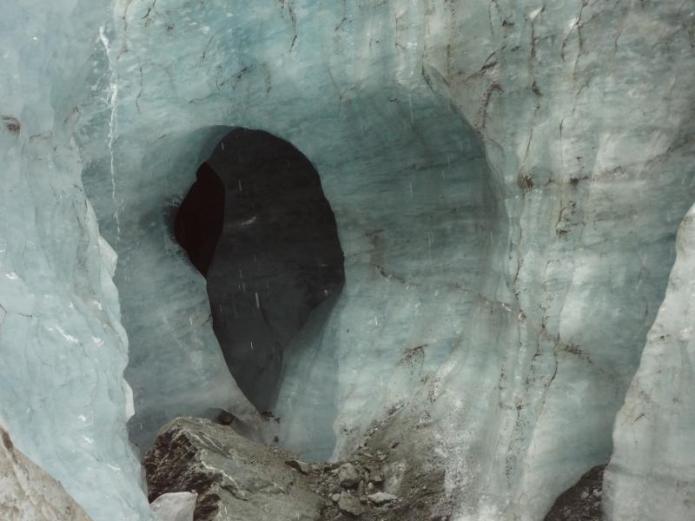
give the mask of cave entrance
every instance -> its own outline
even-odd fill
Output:
[[[343,253],[339,241],[334,214],[322,190],[319,175],[309,160],[291,144],[266,132],[246,129],[234,129],[222,139],[210,157],[198,170],[196,180],[178,209],[175,220],[175,236],[195,267],[206,277],[214,330],[229,368],[240,388],[260,411],[269,410],[276,397],[284,350],[306,322],[312,310],[325,300],[337,294],[344,284]]]

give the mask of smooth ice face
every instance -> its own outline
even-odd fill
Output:
[[[88,56],[109,13],[106,2],[68,0],[53,2],[25,0],[4,5],[0,25],[0,242],[0,424],[7,428],[16,447],[55,479],[80,504],[94,521],[148,520],[148,506],[139,482],[140,469],[129,445],[125,423],[133,411],[132,396],[122,376],[127,363],[127,337],[121,325],[117,291],[111,279],[117,262],[112,248],[99,236],[96,217],[83,189],[80,177],[82,164],[71,133],[79,116],[77,89],[89,74]],[[43,504],[42,514],[49,512]]]
[[[604,483],[606,514],[609,521],[676,521],[695,518],[695,452],[693,446],[695,431],[695,337],[692,330],[695,319],[695,206],[688,213],[680,226],[677,243],[677,259],[670,277],[666,295],[648,337],[639,368],[627,394],[625,402],[617,417],[614,434],[614,450]]]

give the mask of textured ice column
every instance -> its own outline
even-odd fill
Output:
[[[206,416],[216,409],[225,408],[253,425],[257,412],[240,391],[229,372],[211,326],[211,318],[204,277],[197,272],[175,241],[173,231],[173,205],[189,187],[187,173],[207,157],[210,136],[221,136],[219,128],[192,135],[175,137],[166,146],[173,146],[177,153],[152,143],[152,149],[142,150],[137,133],[131,140],[121,138],[114,146],[117,156],[113,190],[108,171],[106,179],[91,177],[91,169],[84,175],[87,192],[101,218],[102,229],[120,254],[116,278],[123,311],[123,324],[128,332],[131,348],[126,378],[132,386],[135,400],[135,415],[129,425],[132,441],[142,449],[146,449],[157,429],[168,420],[183,415]],[[159,184],[150,181],[158,172],[171,174],[167,180],[160,174]],[[122,172],[133,173],[130,177],[123,176]]]
[[[672,260],[675,228],[692,202],[695,188],[692,108],[695,58],[684,22],[691,9],[676,1],[633,4],[594,2],[503,2],[448,5],[441,2],[430,16],[428,65],[439,82],[481,134],[509,223],[508,242],[489,260],[501,276],[486,282],[490,303],[471,309],[463,348],[443,366],[431,416],[441,419],[449,464],[448,480],[462,519],[540,519],[554,498],[594,465],[609,460],[613,420],[636,368],[646,332],[661,302]]]
[[[126,422],[132,411],[132,397],[122,375],[127,362],[127,338],[120,324],[118,295],[111,279],[116,260],[112,248],[99,236],[96,217],[82,187],[80,177],[82,165],[71,133],[79,116],[77,94],[90,69],[89,55],[98,38],[99,28],[110,15],[105,2],[66,0],[48,3],[38,0],[5,3],[0,21],[0,225],[0,421],[8,430],[16,447],[62,485],[95,521],[148,520],[147,502],[140,485],[140,469],[128,443]]]
[[[160,85],[146,89],[147,69],[133,63],[133,55],[146,51],[147,45],[129,39],[135,25],[149,28],[147,4],[117,3],[113,27],[93,49],[92,59],[95,66],[81,90],[80,119],[77,141],[86,164],[83,176],[86,191],[99,218],[100,230],[118,253],[118,267],[114,280],[118,286],[124,325],[130,340],[130,355],[126,378],[134,390],[135,414],[129,424],[131,439],[141,450],[146,448],[161,425],[180,415],[207,416],[224,407],[251,425],[259,422],[256,411],[239,390],[227,368],[212,329],[209,304],[204,279],[192,266],[174,238],[174,208],[191,186],[198,165],[207,158],[215,143],[229,129],[213,127],[200,129],[187,118],[180,118],[166,129],[153,122],[144,105],[152,98],[159,116],[163,106],[172,116],[184,108],[170,101],[170,91]],[[190,42],[181,38],[181,48],[171,52],[170,58],[176,60]]]
[[[614,433],[614,451],[604,479],[605,509],[608,521],[678,521],[695,518],[695,451],[693,445],[695,438],[695,336],[693,328],[695,321],[695,206],[688,213],[680,226],[677,242],[677,258],[670,277],[666,296],[648,336],[640,366],[627,394],[625,403],[617,417]]]

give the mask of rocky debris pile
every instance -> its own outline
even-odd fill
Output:
[[[313,490],[325,499],[319,521],[451,521],[451,510],[444,491],[444,472],[441,460],[431,446],[431,439],[415,418],[408,416],[399,416],[396,409],[383,420],[374,423],[357,449],[342,462],[311,464],[292,459],[286,463],[310,481]]]
[[[280,449],[268,447],[246,439],[229,426],[217,424],[205,419],[191,418],[177,418],[160,430],[154,445],[144,458],[150,502],[166,492],[194,492],[198,494],[194,515],[195,521],[317,521],[324,501],[311,490],[309,480],[284,463],[293,455]]]
[[[602,521],[601,507],[603,474],[605,469],[605,464],[593,468],[581,477],[579,481],[572,487],[559,496],[544,521]]]
[[[311,463],[303,461],[287,451],[258,444],[243,437],[230,426],[218,424],[203,419],[177,418],[161,430],[153,447],[146,456],[145,463],[150,501],[165,493],[190,491],[199,494],[194,517],[195,521],[284,521],[449,521],[450,516],[444,502],[443,471],[430,450],[409,440],[407,448],[397,440],[381,437],[382,429],[373,427],[364,443],[345,461],[330,463]]]
[[[445,497],[443,464],[432,448],[430,439],[423,429],[415,427],[417,420],[408,416],[401,417],[394,412],[382,421],[374,423],[357,449],[346,459],[338,462],[309,464],[295,459],[286,463],[308,479],[313,490],[325,500],[319,521],[451,521],[451,506]]]
[[[374,455],[365,450],[359,452],[352,461],[319,465],[314,466],[315,470],[307,475],[314,486],[314,490],[323,497],[330,499],[324,505],[322,512],[322,519],[329,520],[345,518],[378,519],[383,519],[402,502],[399,497],[384,490],[384,475],[382,465],[386,458],[384,454]]]

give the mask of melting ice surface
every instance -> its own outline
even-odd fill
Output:
[[[50,3],[26,0],[8,9],[0,22],[1,159],[0,241],[0,419],[21,450],[59,480],[96,521],[150,519],[129,439],[144,447],[164,421],[178,414],[204,415],[209,408],[227,408],[253,426],[260,420],[227,371],[211,328],[204,282],[172,240],[167,220],[169,206],[184,195],[200,162],[231,127],[261,128],[291,142],[315,164],[335,214],[346,259],[346,286],[339,300],[321,310],[297,340],[287,361],[276,406],[282,443],[317,458],[348,452],[371,423],[395,405],[417,417],[447,461],[447,483],[460,519],[541,519],[555,497],[589,468],[610,458],[612,424],[638,365],[647,332],[662,301],[674,255],[675,229],[694,198],[692,105],[695,65],[681,1],[634,5],[460,1],[320,2],[309,0],[255,2],[171,0],[120,2],[66,0]],[[615,486],[617,503],[633,501],[635,487]],[[686,471],[666,463],[678,482],[691,480]],[[693,424],[684,422],[673,436],[692,436]],[[615,443],[626,439],[620,423]]]

